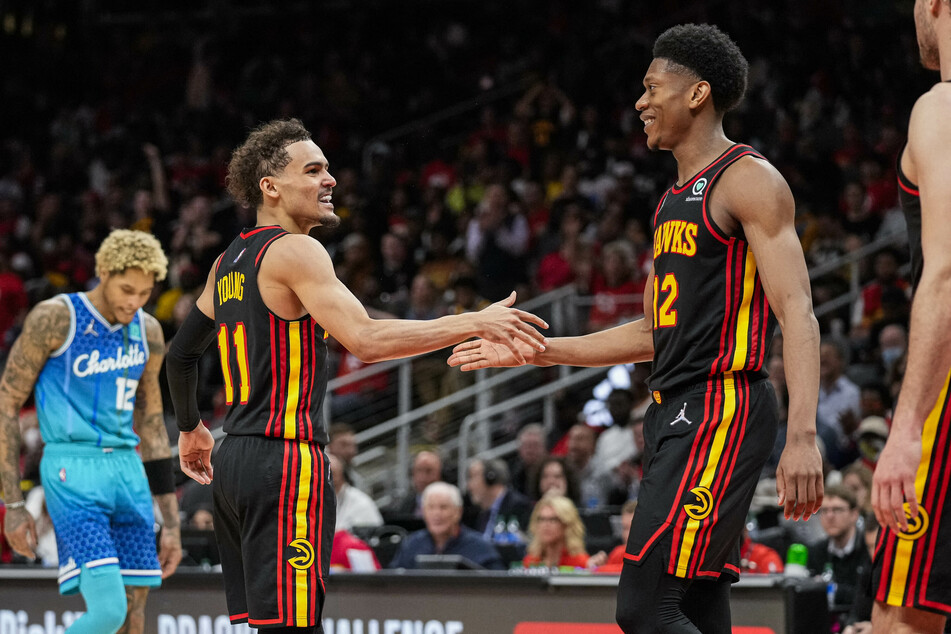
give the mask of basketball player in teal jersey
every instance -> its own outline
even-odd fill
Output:
[[[9,543],[22,556],[33,557],[37,530],[22,500],[18,459],[21,445],[18,414],[34,388],[41,434],[45,444],[40,473],[48,510],[54,525],[59,559],[59,589],[62,594],[82,593],[87,612],[67,629],[68,634],[143,633],[146,593],[175,571],[182,555],[169,439],[165,428],[158,375],[164,354],[164,339],[159,322],[142,310],[156,282],[164,279],[168,262],[156,238],[140,231],[115,230],[103,241],[95,257],[100,283],[90,292],[59,295],[36,305],[27,315],[22,332],[12,347],[0,384],[0,481],[7,510],[4,529]],[[155,553],[153,494],[164,518],[160,553]]]
[[[889,437],[877,464],[870,499],[881,528],[873,562],[874,607],[872,620],[874,633],[943,633],[951,611],[951,501],[947,500],[951,477],[951,293],[951,53],[951,0],[916,0],[914,14],[921,61],[927,69],[939,71],[941,81],[918,99],[911,113],[907,145],[902,152],[898,165],[900,201],[908,223],[915,286],[906,369]]]
[[[821,460],[815,440],[818,391],[818,332],[803,253],[794,228],[794,201],[785,180],[756,150],[725,138],[722,122],[725,113],[740,102],[746,87],[747,63],[734,43],[714,26],[684,25],[671,28],[657,39],[638,107],[650,149],[671,150],[678,164],[678,182],[663,195],[654,215],[654,262],[645,293],[645,318],[615,328],[579,337],[550,339],[545,352],[524,350],[529,363],[602,366],[653,360],[649,385],[654,398],[645,418],[645,469],[618,589],[617,620],[624,632],[728,634],[731,630],[729,587],[739,574],[739,539],[760,471],[771,451],[778,424],[777,406],[763,366],[777,319],[784,334],[784,358],[790,397],[786,444],[777,472],[778,496],[788,518],[808,518],[819,509],[823,495]],[[518,364],[505,349],[484,340],[457,345],[449,362],[465,370]]]

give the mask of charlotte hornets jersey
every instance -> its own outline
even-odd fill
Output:
[[[714,224],[707,206],[708,197],[720,174],[738,159],[747,156],[764,158],[749,146],[736,144],[681,187],[673,186],[663,195],[654,216],[653,334],[655,354],[649,385],[652,390],[663,391],[698,383],[714,375],[738,371],[750,371],[765,376],[762,367],[776,321],[771,313],[758,273],[754,255],[743,236],[727,236]]]
[[[139,439],[133,429],[133,410],[137,386],[149,356],[143,313],[139,310],[129,325],[111,324],[95,309],[84,292],[58,296],[70,310],[70,328],[64,344],[51,354],[39,375],[35,389],[35,395],[41,434],[46,443],[80,443],[98,447],[137,447]]]
[[[282,319],[269,310],[260,295],[257,278],[260,261],[272,243],[288,233],[278,226],[247,228],[234,240],[219,260],[215,272],[214,306],[219,356],[223,373],[226,403],[230,406],[223,425],[225,433],[236,435],[258,435],[326,444],[328,438],[322,418],[322,405],[328,379],[326,333],[309,314],[295,320]]]

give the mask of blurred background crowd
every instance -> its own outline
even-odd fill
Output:
[[[338,1],[270,6],[249,0],[145,3],[0,1],[0,56],[6,63],[0,86],[4,115],[0,123],[0,359],[7,353],[28,307],[57,293],[84,290],[94,280],[93,252],[112,227],[148,230],[160,239],[170,259],[170,273],[148,308],[172,336],[189,310],[211,264],[242,226],[254,225],[254,212],[234,205],[223,188],[229,154],[251,127],[269,118],[300,117],[330,161],[340,229],[315,233],[335,260],[337,274],[373,314],[421,319],[478,309],[516,289],[521,302],[567,285],[580,295],[579,330],[600,330],[637,316],[651,256],[651,214],[676,175],[670,155],[648,152],[635,106],[655,35],[676,22],[715,22],[736,40],[751,63],[747,100],[724,120],[729,138],[755,146],[781,170],[796,195],[798,232],[810,267],[823,337],[819,427],[831,485],[847,484],[846,515],[829,511],[807,527],[785,527],[770,508],[769,466],[751,517],[751,530],[784,554],[789,543],[845,539],[827,553],[868,553],[841,544],[861,538],[871,469],[885,437],[901,378],[910,305],[903,218],[897,208],[896,162],[913,100],[935,80],[919,68],[910,3],[887,0],[671,1],[656,5],[608,0],[592,2]],[[425,485],[468,469],[460,519],[482,543],[519,547],[495,563],[554,561],[537,541],[548,525],[567,527],[569,550],[608,551],[619,542],[623,504],[636,500],[640,421],[649,398],[644,383],[650,367],[620,368],[624,377],[563,395],[562,423],[550,430],[521,421],[506,431],[520,448],[508,463],[442,464],[438,443],[415,455],[412,498],[381,510],[419,518]],[[378,421],[346,414],[387,387],[384,374],[332,394],[336,433],[340,500],[366,496],[352,507],[377,512],[370,523],[390,527],[350,463],[358,450],[352,434]],[[211,426],[224,412],[213,357],[204,367],[201,403]],[[211,528],[206,499],[183,486],[182,511],[195,529]],[[24,411],[25,477],[34,478],[41,444],[29,411]],[[779,337],[772,348],[768,371],[782,404],[785,390]],[[578,513],[610,508],[611,524],[587,533]],[[332,376],[344,376],[363,365],[338,347]],[[454,385],[443,381],[418,388],[416,399],[429,402]],[[567,500],[536,505],[548,476]],[[451,521],[460,491],[436,490]],[[519,493],[519,505],[500,513],[499,491]],[[826,523],[842,516],[853,530],[840,539]],[[606,404],[591,421],[583,404],[594,397]],[[363,514],[346,528],[368,524]]]

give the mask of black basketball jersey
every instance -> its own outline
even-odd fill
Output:
[[[901,153],[898,160],[897,170],[899,189],[899,199],[906,221],[913,276],[912,281],[913,289],[918,287],[924,265],[921,238],[921,229],[922,225],[920,195],[918,187],[905,176],[901,168]]]
[[[748,371],[765,376],[763,365],[776,321],[771,312],[758,274],[755,257],[743,236],[727,236],[714,224],[707,206],[709,195],[721,173],[737,160],[747,155],[766,160],[749,146],[736,144],[681,187],[673,186],[662,197],[654,216],[653,337],[655,353],[649,385],[652,390],[664,391],[700,382],[713,375],[736,371]]]
[[[226,403],[230,406],[224,423],[225,433],[236,435],[258,435],[326,444],[328,438],[322,418],[322,404],[328,379],[326,333],[309,315],[295,320],[282,319],[269,310],[261,298],[257,279],[260,263],[268,248],[288,232],[278,226],[247,228],[231,243],[218,262],[215,272],[214,310],[218,329],[217,340],[224,380]]]

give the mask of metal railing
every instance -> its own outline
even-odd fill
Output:
[[[828,275],[847,271],[846,277],[849,284],[849,291],[814,307],[814,312],[817,318],[854,303],[862,293],[861,265],[867,258],[889,247],[900,246],[907,244],[907,234],[903,232],[895,232],[879,238],[860,248],[818,265],[812,267],[809,271],[810,281],[814,281]],[[906,264],[899,269],[902,274],[907,273],[911,266]]]

